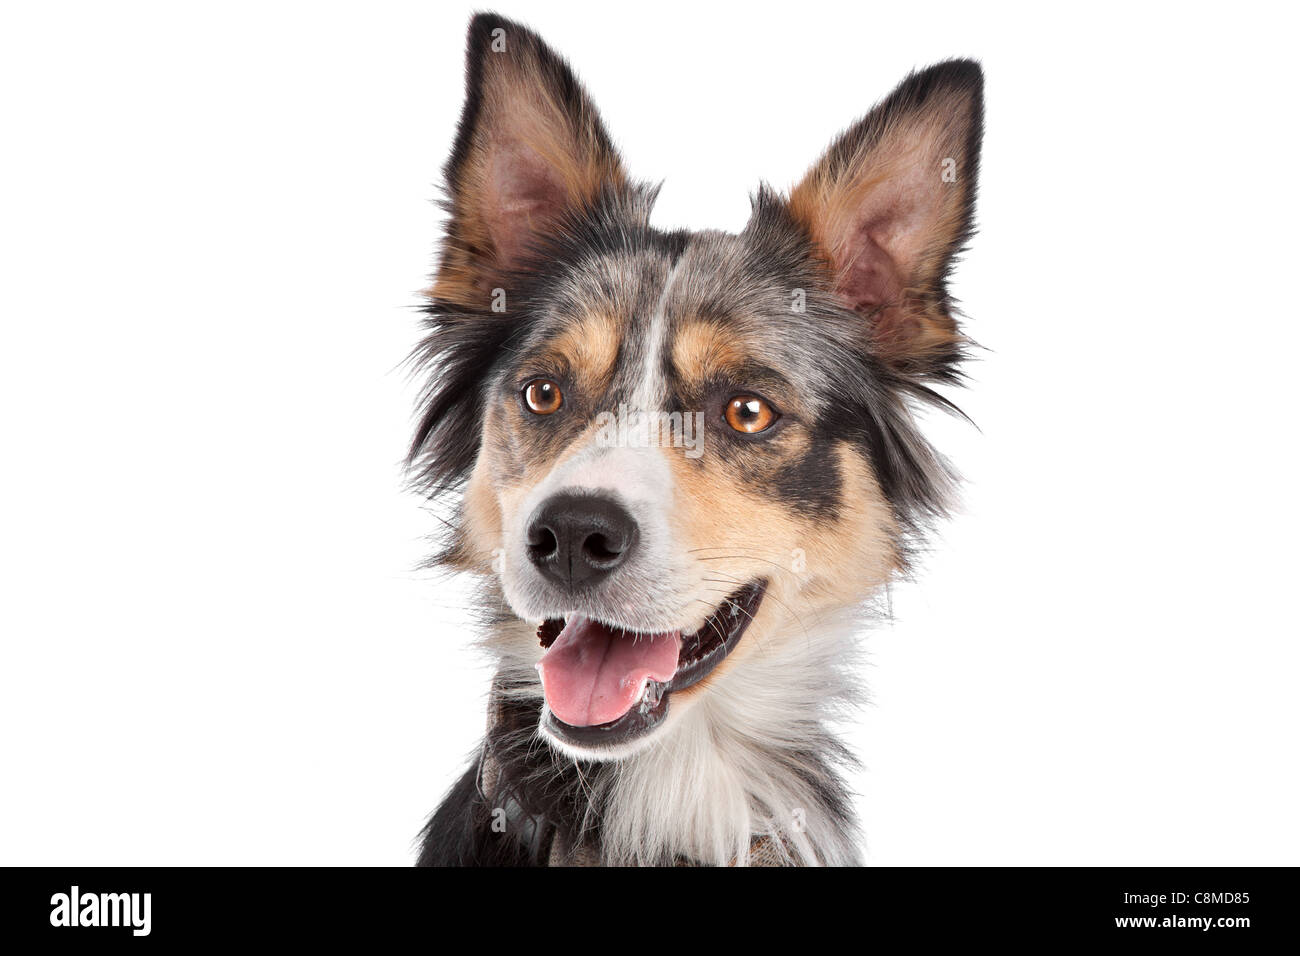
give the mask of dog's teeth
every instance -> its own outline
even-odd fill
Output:
[[[641,707],[647,709],[657,706],[662,696],[662,684],[652,680],[647,680],[641,696]]]

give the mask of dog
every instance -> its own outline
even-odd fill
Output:
[[[843,775],[854,759],[831,727],[858,700],[858,639],[897,576],[909,574],[927,531],[950,510],[957,475],[920,432],[913,413],[923,406],[955,409],[934,386],[959,384],[970,347],[947,287],[951,266],[972,235],[983,120],[983,73],[976,61],[953,59],[914,73],[832,144],[788,195],[760,185],[741,233],[662,231],[649,224],[657,189],[630,178],[589,96],[565,61],[524,25],[482,13],[468,27],[467,95],[445,175],[445,232],[414,363],[427,377],[408,463],[414,487],[453,509],[436,565],[479,576],[483,645],[495,663],[485,740],[421,833],[418,865],[857,865],[860,837]]]

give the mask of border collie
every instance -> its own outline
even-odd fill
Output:
[[[957,383],[967,346],[946,281],[972,231],[982,122],[982,69],[972,60],[950,60],[913,74],[837,139],[788,195],[760,185],[740,233],[663,231],[650,224],[656,189],[630,178],[590,98],[564,60],[524,26],[484,13],[469,25],[466,102],[445,174],[446,230],[414,360],[428,377],[408,464],[419,491],[455,507],[437,565],[479,576],[484,646],[496,665],[484,743],[423,830],[420,865],[842,865],[860,862],[858,830],[842,774],[853,758],[830,727],[857,700],[857,638],[893,578],[908,572],[924,532],[949,508],[955,474],[917,429],[918,406],[952,407],[932,387]]]

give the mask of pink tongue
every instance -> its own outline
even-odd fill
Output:
[[[640,698],[646,679],[667,682],[676,670],[681,643],[679,631],[656,634],[630,634],[614,631],[600,623],[574,615],[570,617],[564,628],[538,664],[547,703],[552,713],[560,720],[572,726],[589,726],[611,722],[629,712]]]

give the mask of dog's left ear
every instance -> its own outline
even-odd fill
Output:
[[[815,242],[819,256],[827,263],[839,300],[869,321],[874,350],[888,365],[906,376],[950,378],[963,343],[945,287],[952,261],[971,234],[982,131],[983,77],[977,62],[954,59],[913,74],[871,112],[838,139],[790,195],[790,211]]]

